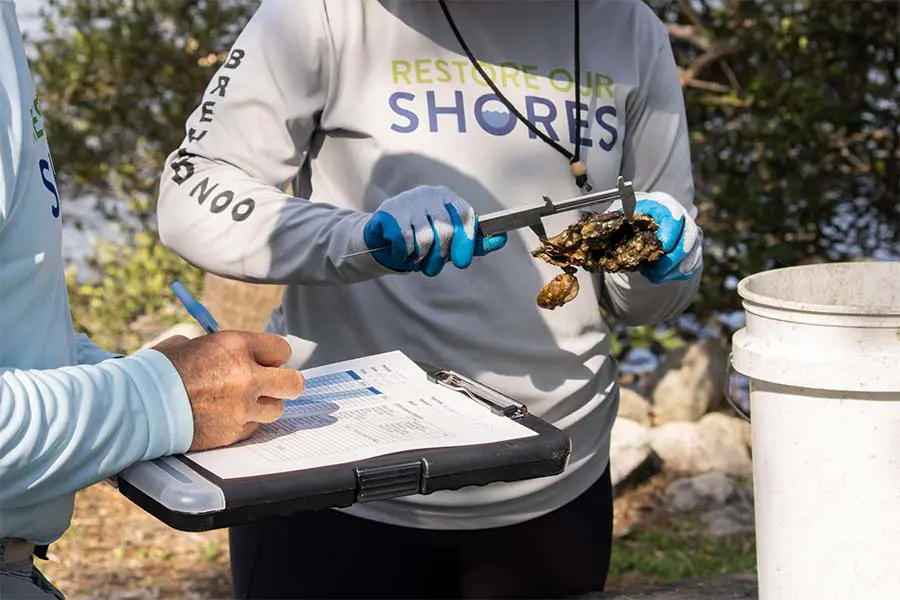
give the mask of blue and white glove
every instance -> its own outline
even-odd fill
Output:
[[[505,246],[507,239],[506,233],[485,238],[478,228],[478,219],[470,204],[444,186],[420,186],[404,192],[383,202],[365,225],[363,232],[364,242],[368,249],[375,250],[371,256],[386,268],[400,272],[419,271],[428,276],[437,276],[449,259],[456,268],[464,269],[470,266],[474,256],[484,256]]]
[[[687,214],[684,207],[671,196],[663,192],[637,193],[635,212],[652,217],[659,226],[656,234],[662,245],[664,253],[654,264],[642,270],[641,274],[654,284],[659,284],[670,281],[682,281],[692,279],[702,272],[702,249],[703,233],[691,216]],[[621,210],[621,201],[616,201],[607,211]]]

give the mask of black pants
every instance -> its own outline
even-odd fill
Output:
[[[609,564],[612,530],[612,495],[609,469],[587,492],[556,511],[520,524],[483,530],[465,531],[427,530],[386,525],[330,510],[303,513],[287,519],[276,519],[230,530],[233,581],[237,598],[277,599],[376,598],[559,598],[604,590]]]

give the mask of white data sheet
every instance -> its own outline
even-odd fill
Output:
[[[262,425],[257,433],[247,440],[231,447],[187,454],[191,460],[223,479],[253,476],[306,469],[362,460],[396,452],[453,446],[483,444],[532,436],[536,433],[512,419],[497,415],[465,395],[429,381],[424,371],[400,351],[387,353],[305,370],[306,384],[304,394],[296,400],[286,402],[283,416],[277,422]]]

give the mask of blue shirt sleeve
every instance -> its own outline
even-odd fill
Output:
[[[0,488],[0,510],[19,508],[44,502],[102,481],[136,462],[187,451],[193,438],[193,422],[191,408],[180,376],[169,360],[156,350],[148,349],[118,360],[107,360],[94,365],[84,365],[43,370],[0,369]]]
[[[116,360],[82,336],[76,337],[72,353],[72,328],[67,312],[62,312],[65,290],[58,236],[60,224],[50,202],[52,190],[59,210],[57,192],[44,175],[52,170],[48,146],[13,4],[0,1],[0,351],[0,537],[11,531],[52,535],[63,521],[44,528],[42,522],[59,517],[62,497],[110,477],[135,462],[187,451],[193,438],[193,416],[186,392],[177,370],[161,352],[150,349]],[[73,364],[77,365],[38,369],[29,367]],[[43,214],[43,223],[31,218]]]

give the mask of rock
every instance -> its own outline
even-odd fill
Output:
[[[701,418],[699,422],[700,426],[715,431],[724,438],[740,439],[747,447],[752,446],[752,432],[750,423],[738,417],[731,416],[724,413],[714,412],[706,415]]]
[[[717,426],[715,419],[712,426],[709,422],[699,423],[675,422],[666,424],[651,430],[650,435],[651,447],[663,462],[663,470],[672,473],[692,475],[714,471],[718,471],[733,475],[747,475],[753,472],[748,448],[742,439],[734,436]]]
[[[711,472],[695,476],[679,479],[670,483],[666,491],[666,501],[669,509],[678,512],[704,511],[725,506],[734,502],[752,500],[752,490],[740,483],[734,478],[720,472]]]
[[[716,536],[732,535],[742,533],[750,533],[754,531],[754,513],[752,488],[737,481],[733,478],[721,473],[715,472],[677,480],[671,483],[666,492],[666,500],[669,510],[676,512],[701,512],[701,520],[706,526],[710,534]]]
[[[653,452],[650,445],[650,432],[649,428],[632,420],[620,417],[616,419],[611,432],[610,461],[611,476],[615,495],[645,480],[659,471],[661,465],[659,459]]]
[[[638,393],[628,388],[620,387],[619,392],[619,397],[618,418],[625,418],[646,426],[652,426],[651,409],[650,402]]]
[[[141,349],[149,348],[157,344],[170,337],[177,335],[182,335],[190,339],[205,335],[205,331],[198,325],[193,323],[179,323],[169,328],[152,340],[144,344]]]
[[[669,353],[660,368],[661,375],[653,391],[652,398],[655,425],[680,421],[695,421],[711,410],[717,410],[725,406],[724,391],[728,354],[726,349],[718,340],[704,339]]]
[[[702,520],[706,526],[709,534],[713,536],[727,536],[752,533],[755,531],[755,517],[753,505],[737,505],[727,506],[712,510],[703,515]]]

